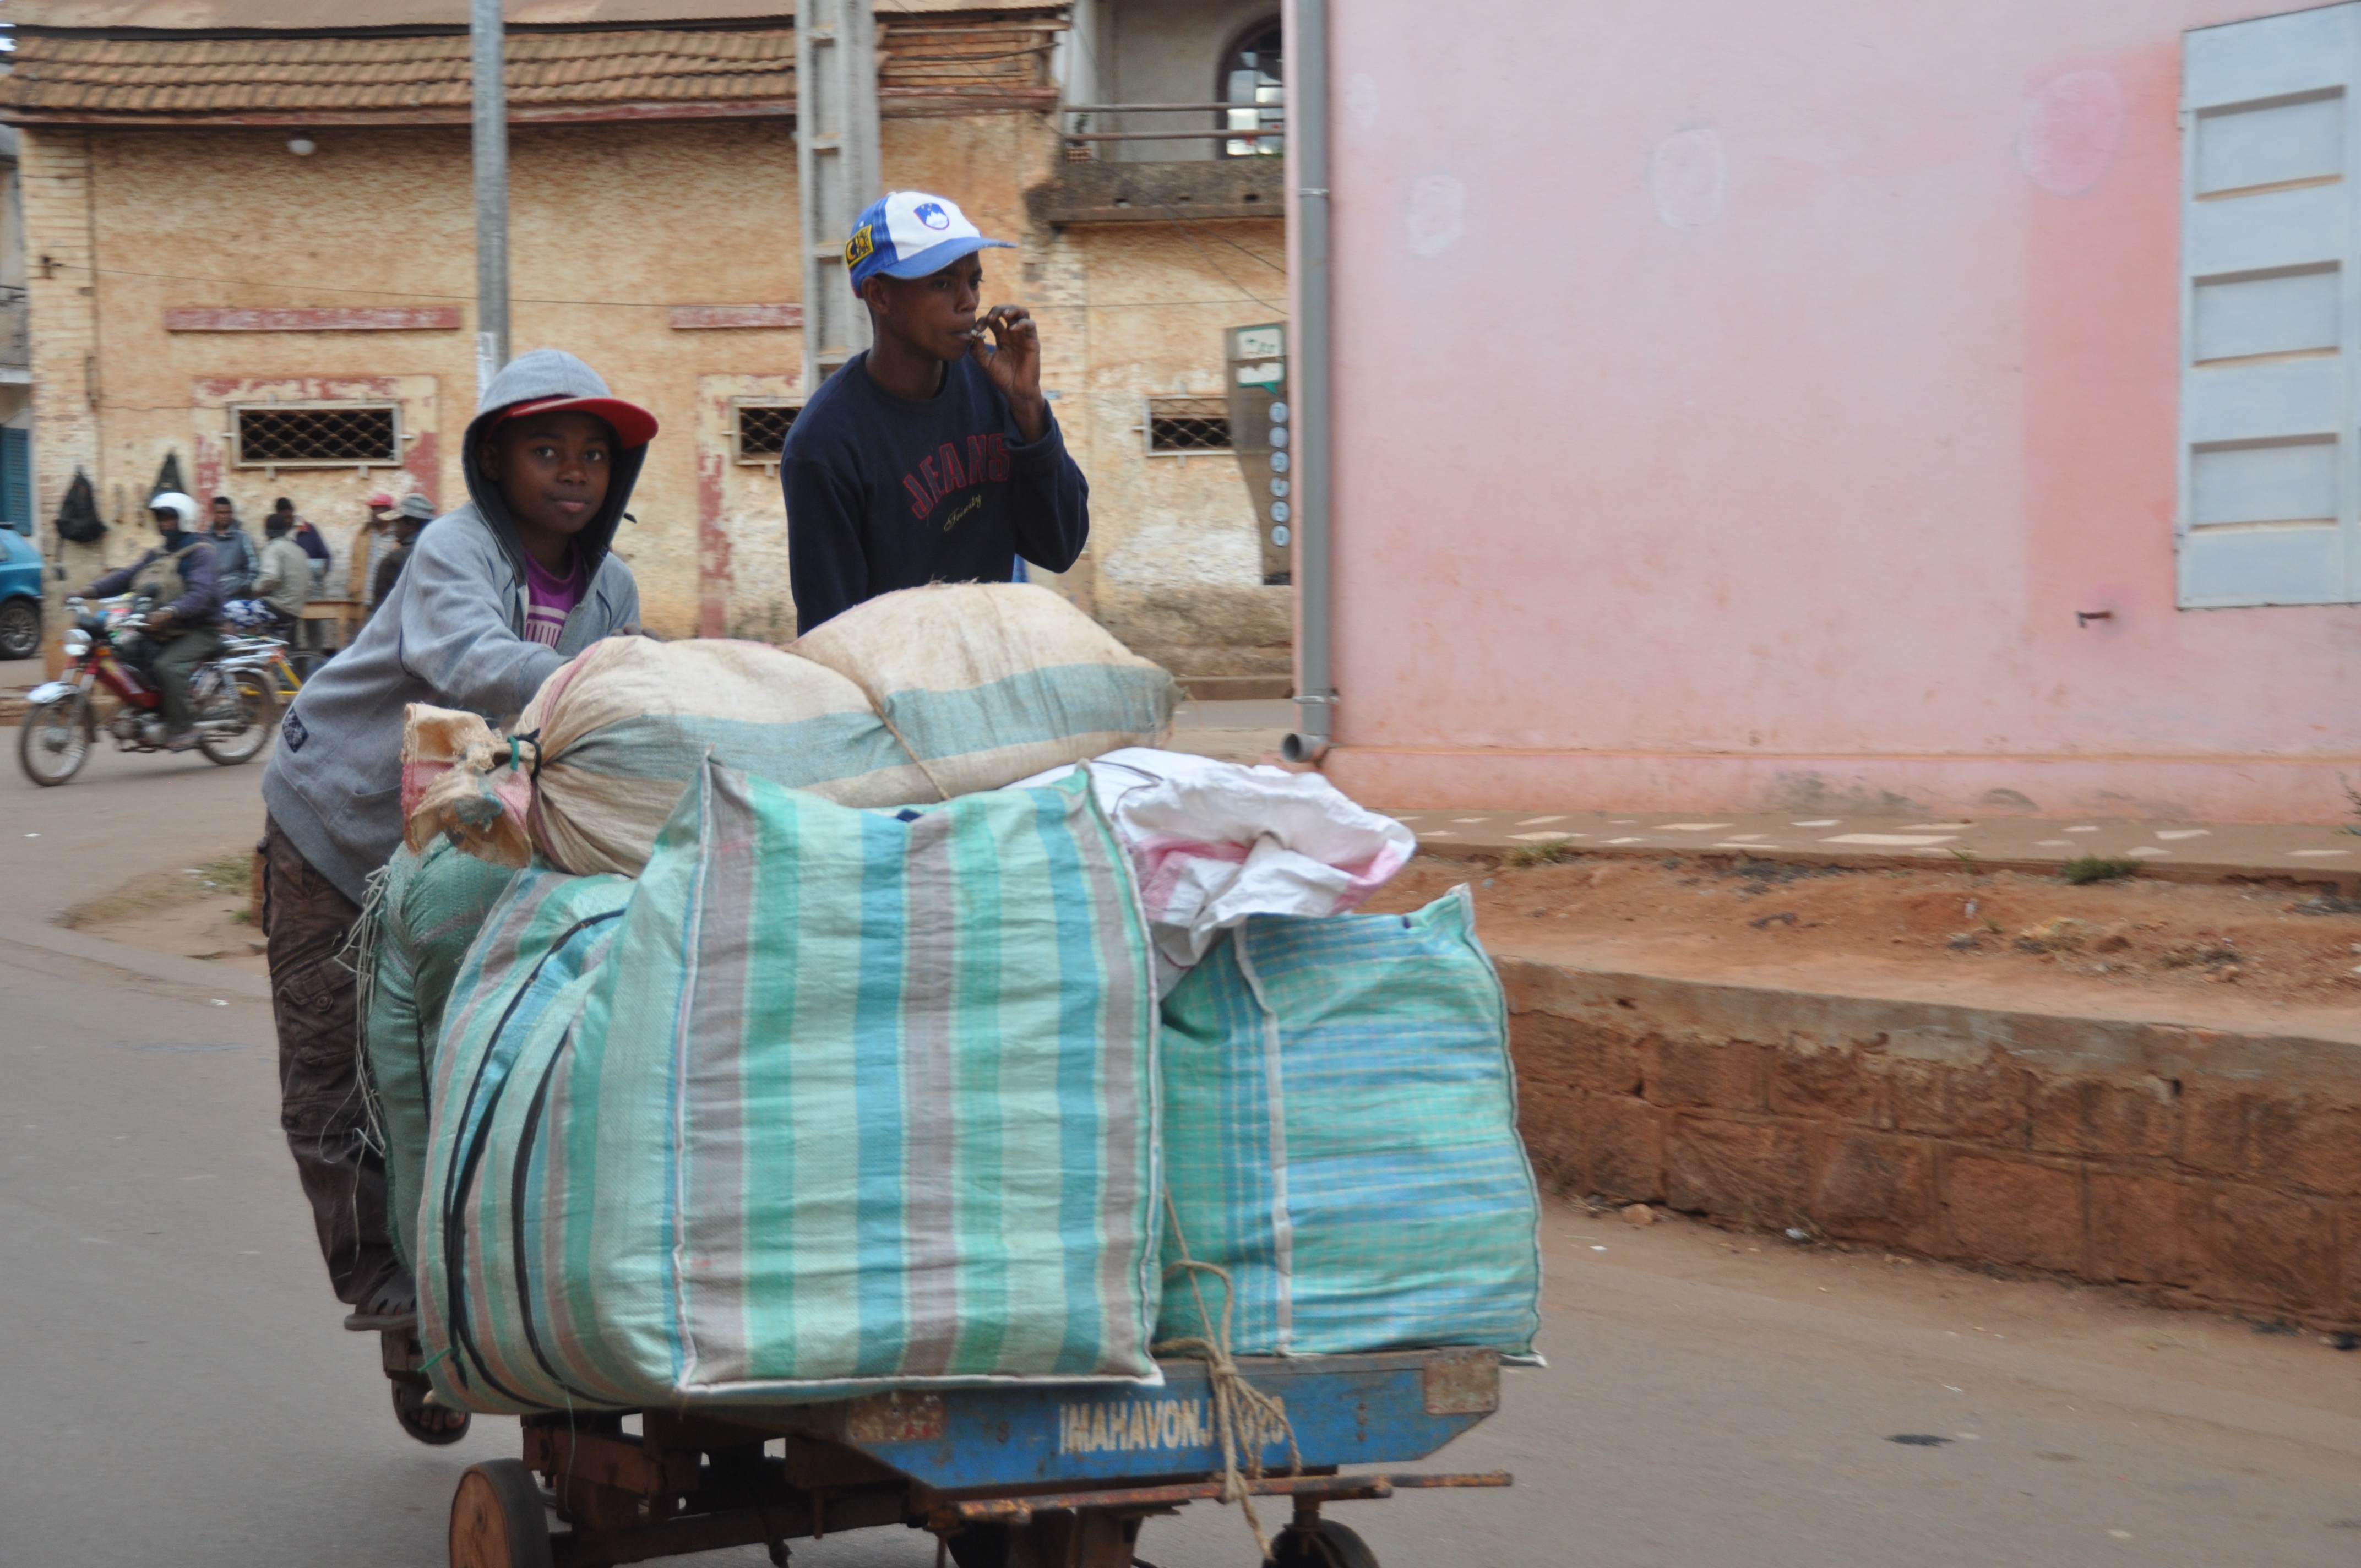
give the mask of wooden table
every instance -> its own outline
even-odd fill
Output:
[[[350,643],[355,629],[368,618],[368,608],[359,598],[313,598],[306,603],[300,613],[299,620],[309,622],[335,622],[336,629],[333,648],[339,650]]]

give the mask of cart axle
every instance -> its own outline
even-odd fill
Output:
[[[1163,1508],[1221,1497],[1223,1483],[1211,1481],[1015,1497],[983,1498],[944,1504],[934,1509],[930,1528],[942,1529],[974,1523],[1026,1524],[1036,1510]],[[1474,1474],[1289,1476],[1244,1480],[1251,1495],[1289,1497],[1311,1503],[1386,1498],[1399,1489],[1445,1487],[1505,1487],[1513,1484],[1510,1473],[1498,1471]]]

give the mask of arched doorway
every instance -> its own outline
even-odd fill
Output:
[[[1276,133],[1284,121],[1281,22],[1275,16],[1246,28],[1225,54],[1216,88],[1216,101],[1243,106],[1221,110],[1220,126],[1228,133],[1220,143],[1223,157],[1279,157],[1284,153],[1283,137]]]

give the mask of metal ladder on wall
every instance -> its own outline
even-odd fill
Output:
[[[872,0],[797,0],[796,27],[797,101],[796,142],[803,291],[804,393],[807,398],[824,378],[871,343],[867,312],[851,290],[843,256],[845,240],[858,214],[882,192],[875,31]]]

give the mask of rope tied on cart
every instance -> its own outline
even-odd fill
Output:
[[[935,789],[940,800],[947,802],[952,798],[952,793],[946,789],[917,751],[901,733],[881,706],[876,716],[888,733],[908,756],[930,786]]]
[[[1258,1437],[1274,1430],[1284,1434],[1288,1451],[1288,1475],[1301,1474],[1302,1464],[1292,1426],[1281,1402],[1247,1384],[1230,1354],[1235,1283],[1225,1268],[1191,1258],[1173,1200],[1168,1190],[1164,1199],[1167,1216],[1180,1257],[1164,1272],[1185,1271],[1201,1325],[1215,1322],[1201,1294],[1200,1274],[1211,1274],[1222,1281],[1224,1302],[1217,1332],[1213,1338],[1184,1337],[1155,1343],[1153,1353],[1192,1356],[1206,1362],[1213,1418],[1223,1453],[1221,1503],[1237,1503],[1266,1563],[1275,1560],[1271,1543],[1253,1507],[1246,1478],[1260,1479],[1264,1473]],[[1237,1456],[1242,1447],[1246,1456],[1243,1475]]]

